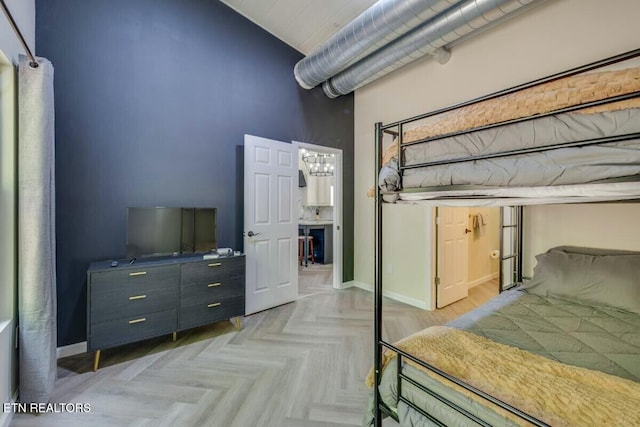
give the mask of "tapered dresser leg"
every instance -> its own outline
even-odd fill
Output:
[[[237,330],[240,331],[242,328],[242,318],[241,316],[237,316],[235,320]]]
[[[173,332],[172,337],[173,342],[175,342],[177,339],[177,332]]]
[[[101,352],[101,350],[97,350],[94,355],[94,359],[93,370],[95,373],[98,369]]]

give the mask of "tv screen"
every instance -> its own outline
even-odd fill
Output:
[[[194,217],[194,252],[205,252],[217,249],[217,210],[214,208],[195,208]]]
[[[181,237],[182,209],[178,208],[128,208],[127,215],[127,257],[164,255],[182,252]]]
[[[150,256],[173,255],[181,253],[205,252],[217,249],[217,227],[216,208],[192,208],[158,207],[151,208],[137,207],[127,208],[127,231],[126,250],[128,258]]]

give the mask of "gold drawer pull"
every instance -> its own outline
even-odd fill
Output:
[[[220,286],[223,284],[220,282],[216,282],[218,283],[214,283],[208,284],[208,286],[209,288],[214,287]]]
[[[129,276],[138,276],[145,275],[148,273],[145,271],[141,271],[139,272],[135,272],[129,273]]]
[[[131,324],[134,324],[144,322],[146,321],[146,318],[141,318],[137,319],[131,320],[127,323]]]
[[[135,300],[144,299],[148,296],[146,295],[139,295],[135,296],[131,296],[130,295],[129,300]]]
[[[221,305],[221,303],[220,302],[216,303],[208,304],[208,306],[206,307],[211,308],[216,307]]]
[[[222,265],[222,263],[218,262],[216,263],[210,263],[209,262],[208,267],[218,267]]]

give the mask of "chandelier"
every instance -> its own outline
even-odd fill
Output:
[[[313,152],[302,149],[302,158],[308,169],[310,175],[315,176],[334,176],[334,155],[332,154]]]

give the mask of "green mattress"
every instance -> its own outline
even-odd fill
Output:
[[[501,294],[487,303],[447,324],[485,337],[500,343],[520,348],[563,363],[599,371],[640,382],[640,314],[610,308],[594,307],[556,298],[534,295],[522,290],[511,290]],[[494,426],[510,426],[514,424],[491,409],[476,402],[435,381],[422,372],[410,366],[405,366],[404,371],[408,376],[425,385],[465,408],[470,412]],[[402,426],[433,426],[431,422],[404,403],[397,404],[396,363],[391,361],[383,372],[379,389],[381,398],[397,415]],[[403,396],[448,426],[465,426],[474,425],[469,419],[457,413],[403,381]],[[368,425],[372,422],[373,405],[371,397],[363,425]]]

